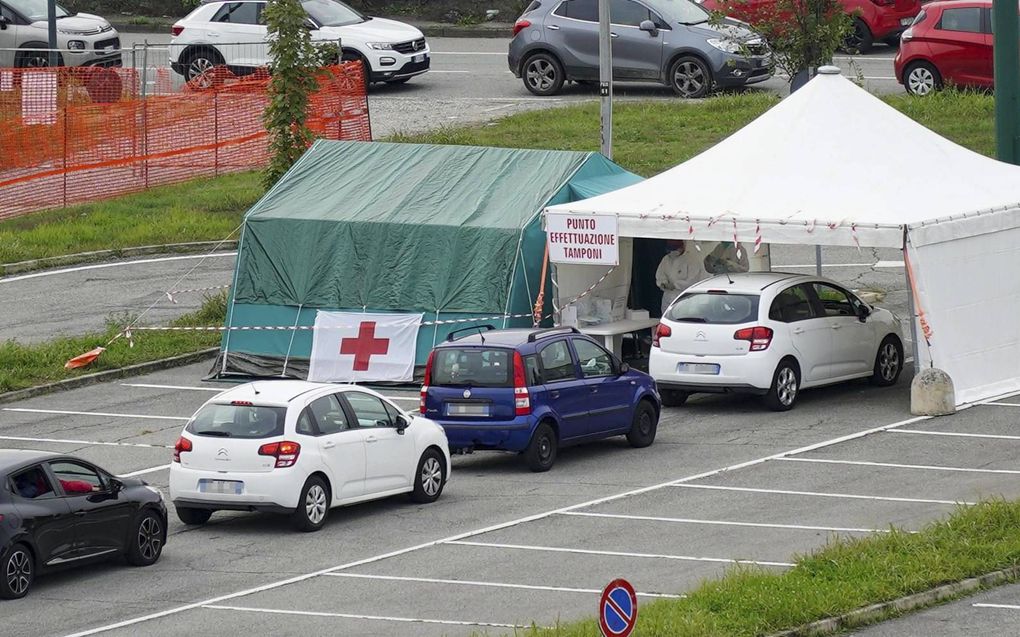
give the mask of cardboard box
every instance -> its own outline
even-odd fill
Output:
[[[642,309],[638,310],[632,309],[626,309],[626,320],[645,320],[649,319],[649,311]]]

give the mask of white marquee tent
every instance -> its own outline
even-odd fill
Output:
[[[545,214],[600,214],[617,216],[620,236],[736,241],[751,251],[755,242],[902,248],[913,292],[916,326],[920,329],[919,367],[934,366],[947,372],[955,383],[957,404],[969,403],[1020,390],[1020,167],[1002,163],[963,148],[925,128],[846,79],[834,67],[823,67],[812,81],[738,132],[696,157],[643,182],[582,201],[549,207]]]

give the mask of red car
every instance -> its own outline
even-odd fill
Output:
[[[896,78],[912,94],[925,95],[939,89],[947,82],[962,86],[989,88],[993,87],[993,37],[991,31],[991,14],[992,2],[988,0],[953,0],[928,3],[912,24],[902,35],[901,47],[894,61]]]
[[[894,46],[898,44],[900,34],[910,25],[921,10],[921,0],[839,0],[846,12],[853,16],[853,30],[846,42],[846,49],[858,53],[866,53],[876,41],[883,41]],[[703,0],[701,5],[712,11],[719,11],[737,19],[747,22],[754,26],[764,16],[774,13],[775,0]]]

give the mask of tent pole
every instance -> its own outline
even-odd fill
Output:
[[[910,320],[910,329],[912,344],[912,351],[914,372],[915,376],[918,372],[920,362],[919,357],[919,343],[917,327],[917,320],[915,306],[915,301],[913,295],[913,286],[910,277],[910,270],[906,266],[904,269],[906,284],[906,289],[908,296],[908,304]],[[908,257],[907,252],[906,237],[904,240],[904,246],[902,250],[905,264]]]
[[[815,245],[816,267],[816,276],[821,277],[822,275],[822,250],[820,245]]]

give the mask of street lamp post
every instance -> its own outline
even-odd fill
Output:
[[[601,153],[608,158],[612,159],[612,100],[613,94],[611,30],[610,9],[610,0],[599,0],[599,89],[601,98],[600,121]]]
[[[57,46],[56,11],[56,0],[47,0],[48,24],[48,65],[51,69],[59,65],[58,59]]]

